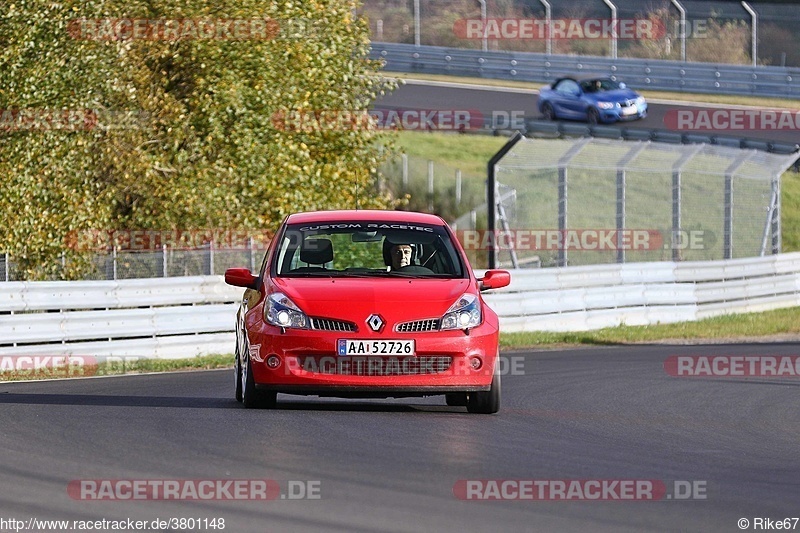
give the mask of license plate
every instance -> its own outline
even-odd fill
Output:
[[[415,355],[415,340],[361,340],[339,339],[337,343],[337,353],[339,356],[362,355]]]
[[[628,107],[622,108],[622,111],[621,111],[623,115],[629,115],[636,114],[638,111],[636,107],[634,106],[630,106]]]

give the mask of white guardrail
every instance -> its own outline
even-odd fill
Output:
[[[221,275],[108,281],[40,282],[9,282],[0,284],[0,355],[90,355],[170,358],[233,352],[235,315],[243,290],[225,285]],[[581,331],[624,324],[641,325],[694,320],[724,314],[800,306],[800,252],[763,257],[702,262],[653,262],[538,269],[514,270],[510,287],[484,294],[487,301],[499,314],[503,331]]]
[[[9,282],[0,284],[0,356],[17,355],[72,355],[177,358],[216,353],[233,353],[235,341],[235,314],[244,290],[226,285],[222,276],[193,276],[109,281],[36,282]]]
[[[696,320],[725,314],[762,311],[800,305],[800,252],[762,257],[718,261],[634,263],[512,271],[512,282],[509,287],[486,295],[485,299],[500,316],[502,329],[506,331],[582,331],[622,325],[644,325]]]

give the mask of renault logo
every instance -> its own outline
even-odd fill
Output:
[[[372,330],[376,332],[380,332],[383,328],[384,324],[384,319],[380,315],[376,314],[372,314],[367,318],[366,322]]]

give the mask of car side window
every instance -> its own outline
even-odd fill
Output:
[[[580,93],[580,88],[578,84],[574,80],[566,79],[557,84],[555,90],[559,93],[563,95],[573,96]]]

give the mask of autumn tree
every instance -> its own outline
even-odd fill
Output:
[[[358,198],[361,207],[386,207],[391,199],[374,192],[378,166],[385,154],[383,134],[363,120],[341,120],[334,125],[286,122],[286,116],[318,116],[320,110],[357,118],[386,87],[368,56],[369,39],[365,20],[354,16],[356,3],[338,0],[277,1],[233,0],[67,0],[58,2],[15,0],[0,15],[0,202],[4,231],[0,235],[0,250],[9,252],[26,279],[81,276],[88,267],[87,257],[69,245],[70,237],[85,230],[125,228],[144,229],[228,228],[262,230],[273,228],[291,211],[354,207]],[[66,252],[68,268],[61,269],[61,254]],[[231,21],[240,22],[245,31],[240,34]],[[133,24],[139,24],[140,35],[133,34]]]

